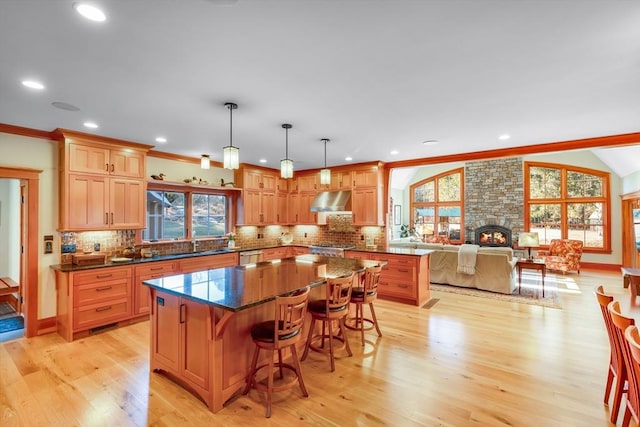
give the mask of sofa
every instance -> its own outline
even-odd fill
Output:
[[[583,242],[578,240],[564,239],[551,239],[548,250],[539,250],[537,253],[537,258],[544,259],[547,269],[561,271],[564,275],[569,271],[576,271],[580,274],[580,262],[583,249]]]
[[[407,240],[396,240],[389,243],[390,247],[399,247],[419,249],[430,249],[434,251],[430,257],[430,283],[445,284],[479,289],[506,294],[512,294],[517,286],[516,268],[517,259],[513,255],[513,250],[508,247],[478,247],[474,274],[465,274],[457,271],[458,263],[458,253],[461,246],[432,243],[425,243]]]

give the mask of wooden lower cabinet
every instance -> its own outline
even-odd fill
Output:
[[[417,305],[421,305],[427,302],[430,297],[429,284],[429,269],[430,255],[424,255],[420,256],[414,255],[403,255],[371,252],[345,251],[345,257],[356,259],[375,260],[387,262],[382,269],[379,282],[378,291],[379,297]]]
[[[183,381],[199,395],[209,396],[210,380],[211,359],[209,341],[212,325],[212,313],[213,309],[209,306],[171,294],[152,291],[153,298],[152,335],[152,364],[151,369],[164,371],[168,374]]]
[[[172,261],[168,261],[164,262],[153,262],[148,264],[135,267],[135,277],[133,297],[133,315],[147,315],[150,313],[151,303],[149,288],[141,283],[142,281],[154,279],[173,274],[177,271],[176,263]]]
[[[204,270],[238,265],[239,261],[239,253],[228,253],[226,254],[220,254],[180,259],[177,263],[177,272],[182,273],[187,273]]]
[[[288,247],[283,246],[281,247],[263,249],[263,254],[262,261],[270,261],[272,260],[286,258],[290,256],[290,252]]]
[[[93,329],[130,320],[132,316],[132,291],[133,279],[131,266],[69,272],[56,271],[57,303],[57,332],[69,342],[78,337],[89,335]]]

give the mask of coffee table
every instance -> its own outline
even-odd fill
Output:
[[[544,297],[544,283],[546,271],[546,265],[544,260],[523,259],[518,259],[517,263],[518,275],[518,289],[519,295],[521,292],[521,278],[523,269],[527,269],[536,270],[541,272],[542,280],[542,297]]]

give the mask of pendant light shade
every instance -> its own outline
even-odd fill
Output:
[[[201,169],[210,169],[210,156],[206,154],[202,154],[201,157]]]
[[[223,148],[223,164],[225,169],[231,169],[231,170],[239,168],[239,149],[233,146],[232,139],[232,114],[233,110],[238,108],[237,104],[233,103],[225,103],[225,107],[229,108],[230,116],[230,145]]]
[[[331,182],[331,173],[330,169],[327,168],[326,163],[326,145],[330,140],[326,138],[320,140],[324,143],[324,167],[325,168],[320,171],[320,181],[321,185],[329,185]]]
[[[288,179],[293,177],[293,171],[294,165],[292,160],[288,158],[288,130],[292,128],[292,124],[282,124],[282,128],[284,128],[286,133],[285,159],[281,159],[281,178]]]

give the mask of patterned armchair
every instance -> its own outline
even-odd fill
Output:
[[[580,263],[583,247],[583,242],[578,240],[564,239],[552,239],[549,246],[549,250],[539,250],[537,253],[537,257],[545,260],[546,268],[560,271],[564,274],[570,271],[575,271],[580,272]]]

